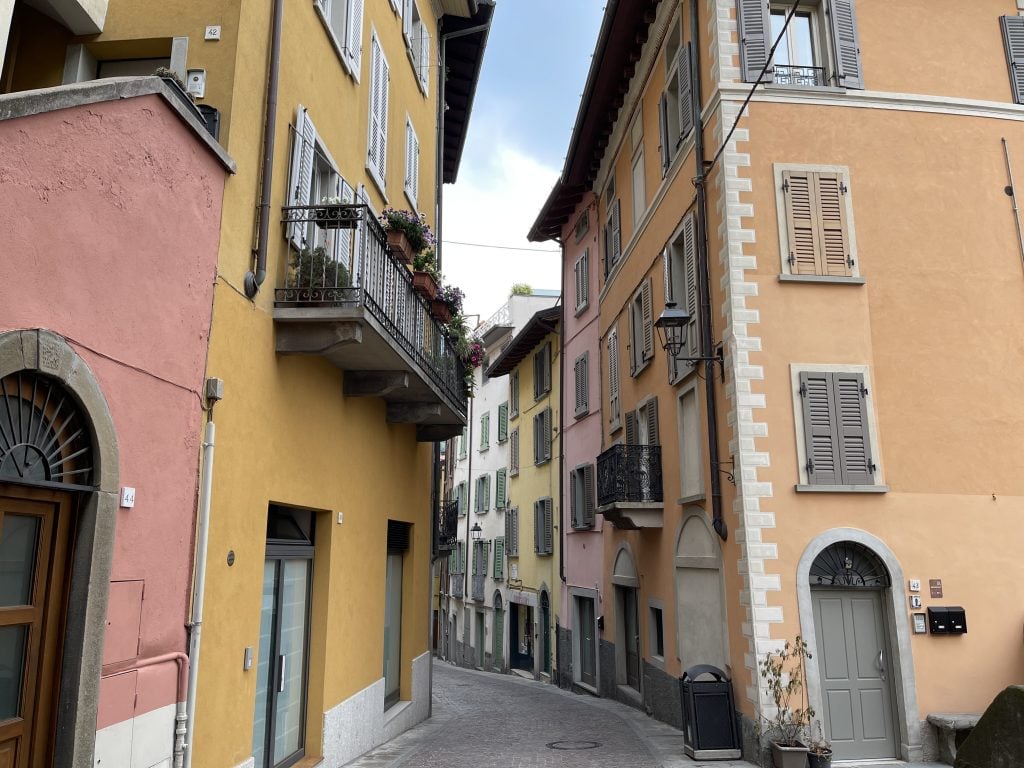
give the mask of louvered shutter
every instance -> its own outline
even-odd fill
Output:
[[[583,524],[591,528],[594,524],[595,504],[595,468],[593,464],[588,464],[583,467],[583,480],[584,498],[582,507],[583,511]]]
[[[807,458],[806,466],[809,483],[832,485],[841,483],[839,460],[839,449],[837,429],[837,417],[833,395],[832,373],[800,372],[800,378],[804,425],[805,446]]]
[[[582,523],[582,511],[581,507],[583,499],[578,487],[580,477],[579,470],[570,470],[569,480],[571,525],[575,528],[581,527]]]
[[[416,205],[418,190],[419,152],[419,142],[411,122],[407,120],[406,145],[406,167],[405,190],[414,206]]]
[[[538,554],[542,554],[542,544],[543,540],[542,531],[542,526],[543,510],[541,501],[534,501],[533,507],[534,515],[534,551]]]
[[[579,415],[587,412],[588,408],[587,364],[588,362],[586,353],[577,358],[574,367],[575,391],[575,414]]]
[[[791,171],[783,171],[783,191],[786,208],[786,219],[789,249],[788,259],[791,273],[795,275],[808,275],[821,274],[819,267],[821,251],[816,210],[816,195],[813,174],[807,171]]]
[[[837,84],[843,87],[857,89],[864,89],[856,15],[853,0],[831,0],[831,4],[829,16],[831,23],[836,60]]]
[[[382,187],[386,182],[387,136],[388,132],[389,96],[389,66],[378,43],[380,74],[380,100],[378,104],[379,109],[378,128],[380,135],[379,141],[380,151],[378,155],[378,163],[377,170]]]
[[[364,0],[347,0],[349,10],[345,44],[356,78],[358,79],[361,66],[361,44],[362,36],[363,4]]]
[[[483,476],[484,484],[484,491],[482,507],[482,511],[486,512],[490,509],[491,489],[491,478],[489,474]]]
[[[377,37],[373,36],[371,40],[371,50],[370,77],[371,81],[369,97],[369,129],[367,155],[367,167],[376,174],[379,165],[378,158],[382,151],[380,140],[381,129],[379,124],[381,112],[380,107],[382,96],[381,70],[380,63],[382,55]]]
[[[662,253],[664,288],[664,294],[666,303],[675,301],[673,288],[672,259],[672,251],[671,247],[666,247]]]
[[[419,69],[418,76],[425,93],[429,93],[430,53],[430,37],[425,25],[421,23],[420,28]]]
[[[542,456],[544,461],[549,461],[552,457],[552,413],[551,408],[546,408],[542,413],[543,428],[542,432],[543,436],[543,451]]]
[[[610,234],[611,264],[616,263],[621,255],[621,227],[620,202],[617,198],[613,205],[610,222]]]
[[[290,199],[289,206],[309,206],[312,178],[316,137],[316,131],[306,109],[300,105],[297,109],[296,118],[295,143],[292,160]],[[307,226],[304,222],[290,225],[289,240],[295,248],[301,250],[306,243],[306,232]]]
[[[838,417],[838,440],[841,472],[844,483],[852,485],[869,485],[874,483],[874,466],[871,455],[865,390],[863,376],[859,374],[838,372],[834,375],[836,408]]]
[[[511,475],[518,475],[519,471],[519,430],[516,429],[511,432],[510,438],[509,457],[509,467]]]
[[[353,230],[345,228],[336,230],[339,243],[340,254],[339,257],[345,264],[348,269],[350,284],[354,275],[354,271],[355,262],[353,250]],[[342,178],[340,185],[340,196],[342,203],[352,204],[354,200],[354,189]]]
[[[498,442],[501,443],[505,442],[508,438],[508,403],[506,402],[500,404],[498,408]]]
[[[647,434],[647,445],[660,445],[659,431],[658,426],[658,401],[656,396],[650,399],[645,407]]]
[[[740,41],[740,56],[742,77],[745,82],[756,82],[767,61],[768,53],[771,46],[770,33],[771,29],[768,0],[737,0],[737,19]],[[771,82],[771,74],[770,70],[764,75],[764,82]]]
[[[551,392],[552,355],[550,343],[547,343],[543,350],[543,379],[542,383],[544,393]]]
[[[509,377],[509,405],[511,417],[517,417],[519,413],[519,371],[513,371]]]
[[[1000,19],[1013,99],[1015,103],[1020,104],[1024,103],[1024,17],[1018,16],[1002,16]]]
[[[661,155],[662,177],[666,174],[671,163],[671,154],[670,141],[674,143],[674,139],[670,139],[668,134],[669,130],[668,125],[668,105],[667,96],[663,94],[660,99],[658,108],[659,120],[659,131],[661,151]]]
[[[493,578],[496,580],[504,580],[505,537],[497,537],[494,542],[494,557]]]
[[[637,415],[635,410],[626,411],[625,418],[625,445],[638,445]]]
[[[683,306],[690,315],[690,320],[686,329],[685,348],[688,357],[694,357],[700,354],[700,339],[698,319],[700,309],[696,238],[696,216],[691,212],[684,218],[682,234],[683,244],[683,269],[684,295],[681,299]]]
[[[693,94],[691,70],[691,43],[687,42],[679,49],[677,64],[679,115],[680,134],[677,140],[674,136],[673,141],[685,139],[694,128],[694,115]]]
[[[413,8],[413,0],[403,0],[403,35],[407,45],[411,47],[412,43]]]
[[[482,562],[481,575],[486,576],[488,572],[490,547],[490,542],[484,540],[481,544],[481,554]]]
[[[821,260],[823,274],[831,276],[849,276],[851,272],[851,262],[844,196],[847,190],[840,174],[829,172],[820,172],[815,175],[818,218],[820,228]]]
[[[542,513],[543,531],[542,536],[543,552],[549,555],[553,553],[553,500],[550,498],[546,498],[541,501],[542,507]]]
[[[519,556],[519,511],[517,507],[513,507],[508,513],[506,517],[506,538],[507,554],[510,556]]]
[[[652,279],[648,278],[642,283],[641,295],[642,317],[642,337],[643,343],[642,356],[642,360],[645,361],[652,359],[654,355],[653,301],[652,298]]]
[[[614,423],[619,421],[621,413],[621,407],[619,397],[619,354],[617,329],[612,329],[607,339],[608,357],[609,391],[609,420]]]
[[[506,505],[507,470],[503,468],[496,471],[496,479],[495,506],[496,510],[503,510]]]

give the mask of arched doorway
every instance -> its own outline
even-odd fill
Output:
[[[638,599],[639,580],[633,558],[624,544],[615,558],[611,579],[615,592],[616,620],[616,682],[637,692],[641,690],[641,668]]]
[[[883,759],[897,756],[892,658],[883,593],[892,586],[890,573],[879,557],[865,544],[847,540],[833,543],[818,554],[810,565],[809,578],[821,703],[820,714],[826,737],[831,741],[835,759]]]
[[[710,530],[704,511],[697,509],[686,513],[677,541],[675,560],[675,575],[677,610],[677,648],[682,670],[698,664],[709,664],[724,670],[727,663],[727,635],[719,538]]]
[[[499,670],[503,669],[504,665],[504,612],[503,603],[500,592],[496,591],[494,594],[493,603],[494,607],[492,633],[492,661],[493,667]]]
[[[78,764],[92,754],[96,729],[96,713],[117,499],[117,447],[112,421],[100,388],[85,362],[58,336],[45,330],[0,333],[0,557],[4,570],[0,586],[0,761],[14,766]]]

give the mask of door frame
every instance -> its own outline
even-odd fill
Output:
[[[891,586],[881,589],[882,613],[891,662],[894,730],[899,758],[909,762],[917,762],[923,760],[923,749],[916,693],[916,684],[910,635],[903,596],[904,574],[897,558],[884,542],[866,531],[849,528],[834,528],[820,534],[810,541],[802,554],[797,567],[797,594],[800,625],[804,639],[812,650],[818,647],[810,580],[810,568],[817,556],[831,545],[844,541],[851,541],[867,547],[883,562],[889,572]],[[811,660],[805,666],[809,706],[822,713],[821,678],[817,661]]]

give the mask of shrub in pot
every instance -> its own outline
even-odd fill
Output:
[[[757,731],[770,742],[775,768],[806,768],[808,747],[802,740],[807,728],[815,714],[807,702],[804,684],[804,661],[811,657],[806,642],[798,634],[792,644],[787,640],[781,650],[768,653],[759,665],[760,675],[774,705],[774,713],[768,717],[761,715]]]

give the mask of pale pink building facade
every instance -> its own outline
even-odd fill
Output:
[[[0,634],[15,639],[0,648],[20,670],[21,687],[1,703],[1,749],[15,766],[37,764],[142,767],[171,765],[176,756],[175,719],[184,700],[201,441],[205,419],[204,380],[224,185],[235,164],[158,78],[123,78],[0,96],[0,382],[8,409],[0,418],[0,544],[6,574],[29,585],[24,590],[0,589]],[[32,626],[26,604],[47,617],[41,626]],[[68,448],[54,448],[75,430],[82,432]]]

